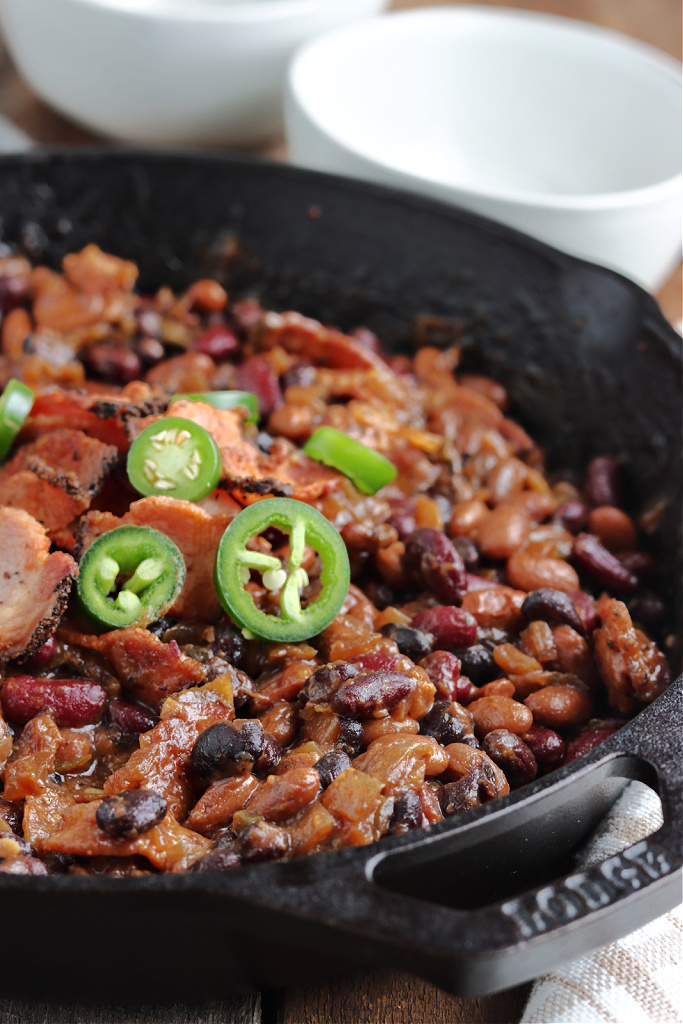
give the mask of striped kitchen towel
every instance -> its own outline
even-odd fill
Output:
[[[520,1024],[669,1024],[683,1024],[683,906],[679,907],[622,939],[562,967],[536,980]],[[650,788],[640,783],[631,783],[588,843],[581,859],[582,866],[593,864],[617,853],[657,830],[662,822],[660,802]]]

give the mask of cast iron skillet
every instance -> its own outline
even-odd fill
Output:
[[[0,989],[26,997],[144,999],[206,997],[244,988],[288,984],[360,964],[388,964],[421,974],[454,993],[476,995],[511,986],[626,933],[674,906],[679,899],[683,837],[683,721],[680,678],[653,705],[589,755],[505,798],[419,833],[395,837],[374,846],[224,873],[129,879],[4,876],[0,884],[3,930]],[[441,204],[378,188],[248,159],[78,150],[4,158],[0,163],[0,238],[51,264],[90,241],[140,264],[143,286],[182,285],[198,275],[216,274],[233,294],[256,293],[272,308],[293,308],[348,329],[363,322],[397,349],[412,347],[416,334],[434,344],[461,338],[468,365],[503,379],[515,402],[515,412],[550,453],[551,464],[578,468],[595,453],[613,453],[623,464],[631,510],[636,514],[647,500],[662,499],[667,507],[651,546],[670,570],[671,632],[680,638],[681,522],[681,343],[650,297],[623,277],[568,257],[509,229]],[[572,869],[572,855],[621,790],[628,778],[651,785],[661,795],[665,823],[657,833],[587,871]]]

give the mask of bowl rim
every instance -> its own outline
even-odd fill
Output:
[[[584,212],[620,210],[642,204],[655,203],[678,193],[683,194],[683,168],[677,173],[636,188],[574,194],[516,189],[492,189],[420,175],[369,153],[352,143],[311,112],[307,101],[308,92],[302,81],[308,62],[321,51],[335,52],[339,41],[345,45],[360,34],[375,33],[388,18],[408,32],[416,22],[436,25],[473,19],[484,24],[520,23],[535,24],[552,32],[587,38],[649,66],[647,71],[665,75],[681,89],[683,65],[677,59],[649,44],[610,28],[577,19],[523,9],[461,4],[457,6],[435,6],[390,12],[337,28],[314,38],[299,48],[290,63],[286,85],[286,108],[295,107],[329,143],[351,154],[377,173],[392,173],[396,187],[418,188],[427,183],[439,189],[442,200],[449,191],[454,202],[468,196],[542,210]]]
[[[51,4],[61,3],[71,7],[101,10],[103,14],[117,15],[141,21],[188,24],[192,22],[204,24],[239,22],[262,22],[298,16],[313,12],[338,9],[346,10],[351,4],[355,6],[363,2],[366,8],[371,7],[376,10],[386,6],[388,0],[350,0],[228,0],[224,3],[212,3],[200,0],[196,3],[179,0],[175,3],[153,3],[148,0],[141,0],[141,5],[134,5],[131,0],[51,0]],[[17,0],[23,7],[24,0]]]

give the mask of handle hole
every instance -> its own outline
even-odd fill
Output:
[[[607,776],[600,770],[576,780],[574,784],[548,794],[531,809],[530,805],[513,807],[486,828],[480,827],[453,834],[448,842],[437,842],[422,850],[411,850],[390,855],[376,862],[372,877],[379,886],[401,894],[460,910],[478,909],[518,896],[530,889],[550,884],[581,867],[603,860],[640,841],[657,830],[661,823],[661,802],[655,791],[644,782],[631,782],[628,799],[642,799],[645,793],[652,809],[644,829],[636,817],[626,822],[619,816],[626,839],[619,845],[615,839],[617,829],[599,847],[601,851],[594,860],[585,860],[585,851],[596,847],[595,840],[604,828],[604,816],[621,796],[630,778],[647,778],[649,773],[643,763],[630,758],[619,759],[623,773]]]

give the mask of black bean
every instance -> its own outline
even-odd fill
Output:
[[[451,743],[465,742],[465,737],[474,737],[474,729],[471,715],[457,703],[450,703],[444,700],[437,700],[433,705],[429,712],[420,720],[419,727],[421,734],[431,736],[444,746]]]
[[[224,620],[215,625],[214,639],[212,646],[214,653],[234,666],[239,666],[245,650],[246,642],[241,633],[230,623]]]
[[[165,799],[151,790],[137,789],[139,790],[128,790],[104,799],[97,809],[96,820],[99,827],[110,836],[130,840],[135,839],[159,823],[166,815],[167,807]]]
[[[399,834],[421,826],[423,822],[422,806],[418,794],[411,790],[406,790],[398,793],[395,798],[393,811],[389,823],[389,831],[394,834]]]
[[[534,779],[538,772],[538,765],[534,755],[529,747],[519,736],[505,729],[497,729],[488,733],[483,740],[482,747],[485,752],[503,771],[507,778],[511,789],[516,788]]]
[[[529,593],[522,604],[521,610],[528,621],[543,621],[554,624],[565,624],[569,626],[581,635],[585,635],[585,630],[574,605],[568,594],[553,588],[540,588]]]
[[[277,767],[283,755],[283,748],[277,739],[269,733],[264,733],[263,745],[262,750],[257,760],[254,765],[253,772],[264,775],[272,774]]]
[[[200,734],[191,751],[190,762],[196,773],[202,777],[208,777],[215,772],[221,772],[233,767],[247,767],[259,757],[264,745],[264,734],[260,722],[249,720],[239,729],[227,722],[220,722],[213,725]]]
[[[362,724],[350,718],[340,717],[339,720],[340,732],[339,737],[335,743],[335,748],[351,756],[359,752],[363,743],[364,735]]]
[[[16,804],[6,800],[0,795],[0,816],[9,826],[15,835],[20,835],[22,830],[23,808]]]
[[[321,789],[326,789],[334,779],[350,766],[351,762],[349,756],[341,750],[336,750],[327,753],[320,758],[313,766],[320,776]]]
[[[175,625],[176,621],[173,617],[165,616],[154,621],[147,626],[147,629],[157,637],[161,638],[164,633],[173,626]]]
[[[289,852],[291,844],[289,834],[276,825],[260,820],[247,825],[238,837],[237,845],[242,858],[245,863],[255,863],[282,858]]]
[[[0,862],[0,873],[15,875],[49,875],[49,869],[37,858],[21,854]]]
[[[402,625],[395,623],[387,623],[379,629],[382,635],[392,640],[397,644],[399,651],[415,662],[419,661],[431,651],[434,637],[430,634],[406,625]]]
[[[653,593],[647,591],[640,593],[628,601],[628,608],[633,621],[644,627],[646,631],[657,630],[665,621],[667,609],[663,601]]]
[[[492,650],[480,643],[476,643],[469,647],[457,650],[456,654],[461,663],[461,672],[469,678],[476,686],[480,686],[496,678],[501,672],[495,661]]]
[[[570,532],[574,534],[578,533],[586,527],[589,515],[589,508],[584,502],[576,500],[570,500],[560,504],[553,514],[552,521],[563,526]]]
[[[490,764],[483,762],[476,768],[472,768],[462,777],[456,781],[444,785],[438,792],[438,797],[442,812],[446,817],[461,813],[484,804],[499,796],[498,784]]]
[[[163,345],[157,338],[146,336],[135,342],[135,351],[138,356],[145,367],[150,367],[156,365],[164,359],[165,355],[165,350]]]
[[[459,536],[452,539],[453,545],[462,559],[466,569],[469,572],[475,572],[479,565],[480,557],[480,552],[478,546],[474,540],[469,537],[463,536]]]
[[[303,702],[309,701],[313,703],[324,703],[329,701],[343,683],[359,674],[358,667],[348,662],[342,661],[336,661],[323,666],[312,674],[301,689],[298,696],[299,700]]]
[[[190,869],[193,872],[220,871],[231,870],[242,865],[242,858],[237,850],[233,848],[222,848],[218,847],[210,851],[194,863]]]

